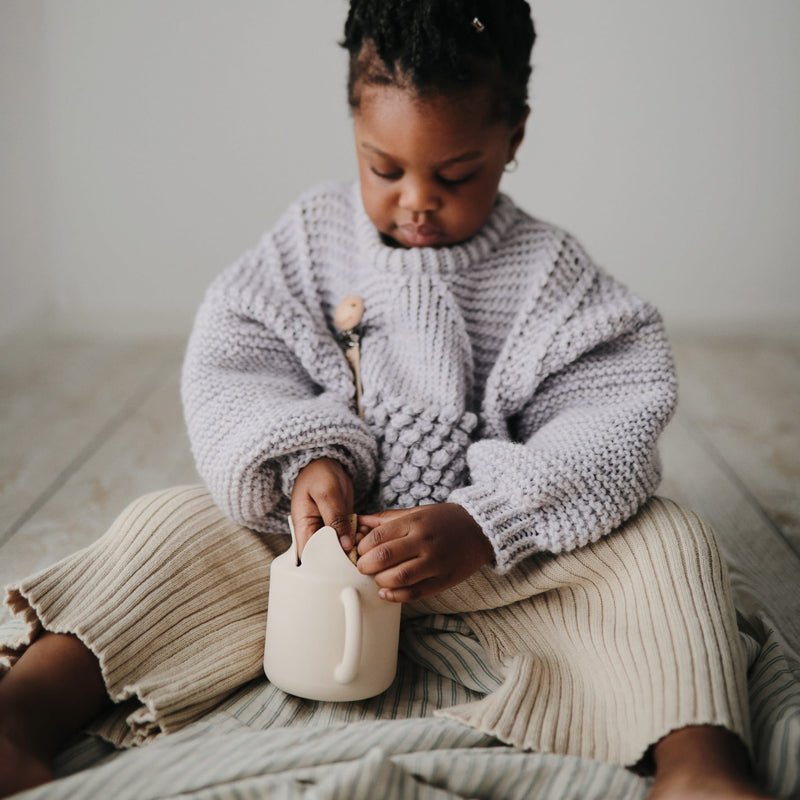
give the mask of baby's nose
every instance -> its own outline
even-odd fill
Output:
[[[427,182],[419,181],[409,181],[404,184],[401,195],[400,204],[404,209],[417,213],[421,213],[437,210],[441,204],[439,193],[433,185]]]

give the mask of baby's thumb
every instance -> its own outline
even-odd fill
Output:
[[[297,557],[300,559],[306,544],[317,529],[318,525],[313,518],[303,517],[289,517],[292,527],[297,549]]]
[[[355,543],[355,535],[357,527],[357,515],[349,513],[340,513],[332,515],[328,519],[323,513],[323,520],[327,526],[333,527],[337,534],[341,545],[345,552],[349,552],[353,547]]]

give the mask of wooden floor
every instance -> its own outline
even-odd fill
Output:
[[[97,538],[127,502],[146,491],[197,480],[182,420],[178,379],[184,342],[172,339],[144,340],[72,339],[30,332],[0,343],[0,586],[47,565]],[[792,651],[800,654],[800,341],[741,338],[684,337],[675,340],[681,395],[678,412],[665,433],[662,446],[665,477],[660,491],[697,511],[714,525],[730,566],[738,606],[771,618],[781,628]]]

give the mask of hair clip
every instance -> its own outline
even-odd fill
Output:
[[[484,32],[485,28],[484,24],[480,20],[476,15],[472,22],[472,26],[476,32],[480,33]]]

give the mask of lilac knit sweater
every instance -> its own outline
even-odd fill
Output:
[[[528,216],[502,194],[485,227],[466,243],[445,248],[400,249],[385,245],[363,210],[357,184],[322,185],[302,196],[260,243],[212,283],[198,312],[185,359],[182,390],[189,435],[199,472],[222,510],[239,523],[263,531],[284,531],[288,502],[297,473],[313,459],[328,455],[341,461],[353,478],[360,511],[449,501],[461,504],[477,520],[495,548],[494,568],[503,573],[531,552],[568,550],[592,542],[622,524],[654,491],[661,477],[656,442],[676,403],[676,381],[671,357],[659,313],[601,271],[568,233]],[[364,421],[356,415],[353,376],[335,336],[332,315],[339,301],[351,293],[365,298],[361,351]]]

